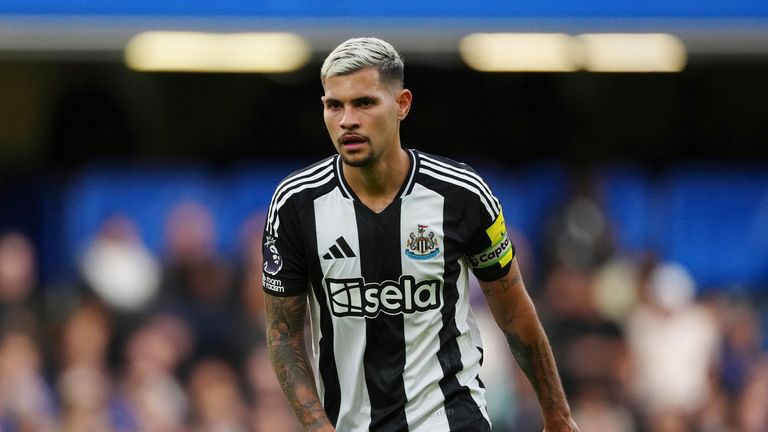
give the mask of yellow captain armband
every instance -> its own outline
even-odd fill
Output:
[[[508,264],[515,256],[515,249],[507,234],[506,226],[504,221],[503,214],[501,212],[491,226],[486,229],[486,233],[491,241],[491,246],[479,253],[468,257],[470,265],[474,268],[484,268],[489,267],[498,263],[502,267]]]

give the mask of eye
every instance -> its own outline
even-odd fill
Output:
[[[374,98],[369,98],[365,97],[367,98],[362,98],[356,101],[356,106],[363,108],[374,106],[376,102]]]
[[[325,105],[327,109],[337,109],[341,107],[341,103],[339,101],[333,100],[329,100],[327,101],[326,101]]]

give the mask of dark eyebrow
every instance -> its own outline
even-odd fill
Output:
[[[371,103],[375,102],[379,99],[378,98],[374,96],[365,96],[357,98],[356,98],[352,100],[352,103],[356,105],[362,103]]]
[[[378,101],[378,98],[374,96],[363,96],[354,99],[350,102],[354,105],[358,105],[364,103],[374,103]],[[340,100],[333,98],[325,97],[323,102],[326,106],[330,105],[343,104]]]

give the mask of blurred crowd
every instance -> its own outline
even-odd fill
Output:
[[[768,339],[764,333],[768,308],[766,293],[743,294],[726,287],[701,289],[684,265],[663,261],[651,251],[618,251],[611,222],[601,208],[598,190],[588,189],[574,194],[549,224],[540,255],[531,250],[531,243],[520,233],[515,233],[519,262],[549,337],[574,416],[582,431],[611,432],[768,432]],[[505,354],[505,342],[488,317],[480,319],[486,344],[487,377],[498,374],[506,378],[500,388],[489,388],[489,410],[498,431],[528,431],[543,430],[534,392],[517,367],[510,367]],[[481,299],[476,299],[476,310],[486,316]],[[494,379],[488,385],[499,385]]]
[[[211,212],[197,202],[182,202],[167,216],[163,251],[154,254],[144,244],[134,222],[120,214],[107,219],[80,258],[76,277],[68,283],[45,287],[38,278],[36,249],[28,237],[14,230],[0,234],[0,431],[295,431],[299,429],[273,375],[265,350],[260,238],[264,217],[256,214],[242,229],[241,254],[235,257],[220,255],[216,249],[216,234]],[[764,299],[720,290],[701,291],[684,266],[659,260],[650,252],[630,254],[615,249],[610,224],[597,199],[587,194],[575,194],[551,220],[539,246],[525,233],[513,232],[523,275],[549,335],[571,406],[583,432],[640,432],[768,432],[768,357],[763,330]],[[476,312],[486,343],[483,375],[495,432],[543,430],[535,397],[487,312],[479,289],[474,289]]]
[[[175,207],[167,219],[163,254],[153,254],[144,245],[133,221],[117,214],[105,222],[82,255],[76,279],[63,286],[40,286],[37,276],[36,251],[29,239],[17,232],[5,232],[0,239],[0,431],[70,431],[74,432],[133,431],[297,431],[297,425],[274,377],[265,348],[260,263],[262,218],[256,216],[243,227],[243,255],[237,259],[220,256],[215,249],[216,235],[210,211],[198,203],[184,202]]]

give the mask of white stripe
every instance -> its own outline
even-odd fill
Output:
[[[319,186],[326,183],[333,178],[333,168],[331,165],[311,176],[298,179],[294,177],[287,179],[279,185],[274,194],[270,206],[267,220],[270,234],[276,235],[279,223],[277,214],[281,206],[286,202],[287,198],[300,191],[315,186]],[[320,182],[308,183],[311,186],[307,186],[307,182],[310,182],[326,175]],[[329,172],[332,175],[328,176]]]
[[[415,176],[416,171],[417,161],[415,154],[409,148],[405,150],[410,154],[411,162],[411,170],[405,186],[403,189],[403,195],[405,195],[412,185],[413,180]]]
[[[365,378],[364,366],[360,359],[364,358],[366,343],[366,326],[364,317],[351,317],[337,318],[331,314],[333,325],[334,356],[341,390],[339,415],[336,428],[341,431],[359,431],[368,430],[370,422],[371,405]],[[335,189],[331,192],[314,200],[317,247],[317,252],[321,257],[331,244],[335,244],[338,237],[343,236],[357,257],[351,258],[325,260],[319,259],[324,278],[355,278],[361,275],[359,238],[353,201],[345,198],[339,189]],[[324,306],[330,311],[334,310],[326,290],[326,296],[328,303]]]
[[[330,181],[334,178],[334,174],[331,172],[327,177],[323,178],[318,181],[311,183],[305,184],[290,190],[283,196],[277,204],[275,208],[276,208],[274,215],[274,222],[269,225],[273,228],[270,233],[271,234],[276,236],[279,228],[280,222],[278,211],[285,203],[291,196],[304,190],[324,185]]]
[[[407,399],[405,413],[410,431],[427,432],[449,431],[448,420],[444,407],[445,397],[438,383],[444,377],[437,354],[440,349],[439,331],[443,326],[441,309],[424,312],[404,315],[404,328],[406,367],[403,376],[404,387]],[[411,193],[403,202],[401,210],[401,229],[400,240],[404,249],[406,239],[418,229],[418,225],[426,225],[439,241],[438,247],[442,250],[436,257],[425,260],[415,260],[400,252],[402,273],[412,275],[419,281],[434,278],[444,279],[444,242],[445,234],[443,224],[444,198],[439,194],[417,183]]]
[[[310,327],[312,344],[312,366],[320,400],[324,400],[325,388],[319,368],[319,354],[320,356],[319,342],[323,336],[320,321],[321,307],[313,289],[308,289],[309,307],[309,311],[311,323]]]
[[[425,156],[421,159],[425,162],[425,166],[429,166],[437,171],[441,171],[446,174],[450,174],[459,177],[480,188],[479,189],[492,204],[497,213],[500,212],[500,205],[498,201],[482,178],[475,173],[469,170],[459,168]]]
[[[460,334],[456,340],[458,346],[461,353],[462,369],[455,375],[460,385],[465,386],[470,390],[470,395],[474,399],[485,419],[490,422],[487,412],[485,394],[485,389],[481,387],[477,379],[481,369],[480,362],[481,354],[477,347],[483,347],[480,334],[469,300],[469,274],[466,261],[462,260],[460,274],[456,282],[456,288],[459,294],[459,298],[456,304],[455,319],[456,327]]]
[[[345,182],[343,179],[343,173],[341,157],[337,157],[336,160],[336,169],[337,175],[339,179],[339,183],[341,187],[346,195],[346,196],[351,198],[353,196],[350,192],[346,186]]]
[[[449,177],[443,175],[436,172],[432,171],[424,166],[423,165],[420,171],[432,177],[464,188],[474,193],[480,197],[483,204],[493,220],[498,216],[498,212],[493,207],[485,195],[479,190],[477,186]]]
[[[469,176],[483,188],[487,194],[491,196],[493,195],[490,189],[482,178],[476,173],[471,170],[452,165],[426,155],[422,155],[424,160],[428,162],[442,167],[449,171],[453,171],[457,173],[463,173]]]

